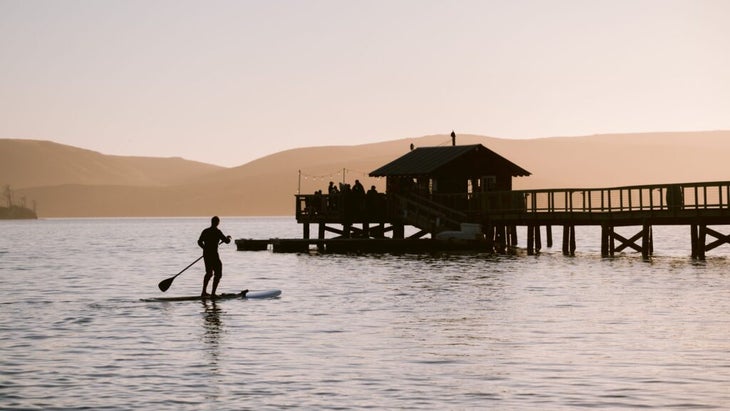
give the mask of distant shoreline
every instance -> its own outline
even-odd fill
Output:
[[[16,206],[12,206],[10,207],[0,207],[0,219],[38,219],[36,212],[30,209],[24,207]]]

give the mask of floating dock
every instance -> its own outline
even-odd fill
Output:
[[[238,251],[255,251],[270,250],[276,253],[305,253],[309,252],[330,253],[430,253],[448,251],[454,252],[459,251],[477,252],[482,251],[487,252],[489,248],[486,240],[448,240],[426,239],[391,239],[387,238],[377,239],[334,238],[328,239],[282,239],[275,238],[267,240],[253,239],[239,239],[235,240]]]

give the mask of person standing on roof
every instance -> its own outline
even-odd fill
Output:
[[[201,297],[205,297],[209,296],[206,291],[209,280],[213,277],[212,287],[210,297],[213,298],[216,296],[216,291],[222,275],[222,264],[218,252],[218,246],[221,241],[227,244],[231,242],[231,236],[225,236],[218,227],[220,220],[218,216],[214,216],[211,220],[211,226],[202,231],[197,243],[203,250],[203,255],[205,266],[205,273],[201,295]]]

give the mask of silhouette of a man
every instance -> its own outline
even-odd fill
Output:
[[[355,180],[354,186],[352,188],[352,192],[358,195],[364,195],[365,193],[364,188],[360,181],[359,180]]]
[[[211,226],[202,231],[197,243],[203,250],[203,255],[205,266],[205,273],[201,297],[208,296],[206,289],[211,277],[213,277],[212,289],[210,296],[215,297],[218,285],[222,276],[222,264],[218,252],[218,248],[219,242],[223,242],[227,244],[231,242],[231,236],[225,236],[218,227],[220,221],[219,217],[215,216],[211,218]]]

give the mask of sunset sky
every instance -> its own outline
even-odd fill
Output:
[[[170,0],[78,1],[0,0],[0,138],[27,138],[49,140],[111,154],[178,157],[231,167],[286,149],[311,146],[360,144],[455,131],[504,138],[529,138],[621,132],[678,131],[730,129],[730,0],[612,0],[342,1],[200,1]]]

